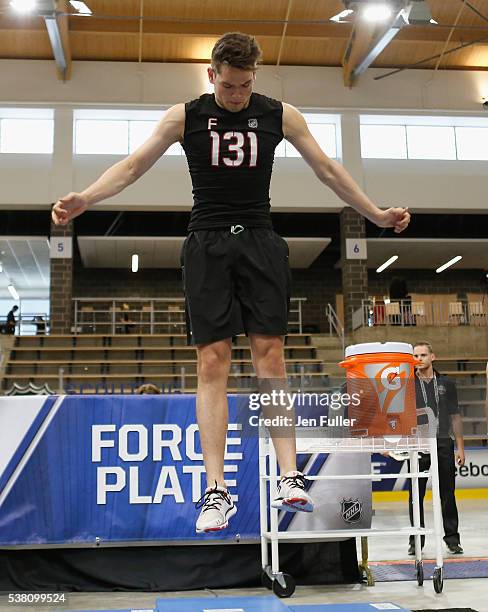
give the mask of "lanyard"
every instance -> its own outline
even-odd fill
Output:
[[[436,375],[434,371],[433,377],[434,391],[435,400],[437,413],[439,410],[439,394]],[[428,400],[424,380],[417,374],[420,383],[422,395],[425,403],[426,408],[428,405]]]

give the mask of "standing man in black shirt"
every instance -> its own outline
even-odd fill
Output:
[[[269,187],[276,145],[284,138],[294,145],[322,183],[330,188],[342,199],[379,227],[392,227],[399,233],[407,227],[411,216],[405,208],[379,209],[362,191],[341,165],[327,157],[312,136],[301,113],[292,106],[253,92],[261,51],[254,37],[239,33],[227,33],[214,46],[208,77],[215,91],[185,104],[177,104],[168,110],[149,139],[136,151],[112,167],[82,193],[70,193],[55,204],[52,213],[54,223],[65,224],[94,204],[116,194],[147,172],[172,143],[181,142],[186,154],[193,186],[194,203],[187,236],[182,252],[188,335],[189,342],[197,346],[198,367],[197,415],[208,486],[200,503],[202,510],[197,522],[197,533],[224,529],[236,511],[224,481],[224,456],[228,424],[227,383],[231,360],[231,338],[243,332],[249,336],[254,366],[258,379],[286,381],[284,346],[290,298],[290,279],[287,242],[273,231],[270,214]],[[294,435],[273,436],[282,476],[273,505],[291,511],[312,511],[313,504],[306,490],[304,477],[296,468],[296,448]]]
[[[433,364],[435,357],[432,347],[429,342],[420,342],[414,346],[414,357],[421,362],[416,367],[416,375],[415,382],[417,407],[430,407],[438,419],[437,445],[438,457],[439,482],[444,532],[444,540],[449,551],[454,554],[462,554],[463,550],[460,544],[460,536],[458,530],[458,515],[455,496],[455,464],[462,467],[465,463],[464,444],[462,433],[462,421],[458,404],[457,391],[454,382],[447,377],[440,374],[434,369]],[[424,526],[424,510],[423,503],[427,482],[427,478],[421,478],[419,482],[419,491],[421,526]],[[419,464],[420,471],[426,471],[430,469],[431,462],[429,453],[420,453]],[[411,480],[409,480],[409,505],[410,521],[413,526],[413,510]],[[410,536],[408,554],[415,555],[414,536]],[[451,430],[454,434],[456,443],[456,451],[450,434]],[[422,536],[422,548],[426,537]]]
[[[14,305],[12,309],[8,312],[6,320],[6,324],[5,328],[6,330],[6,334],[14,335],[17,322],[15,316],[15,315],[19,308],[17,305]]]

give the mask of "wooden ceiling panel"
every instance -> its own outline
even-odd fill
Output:
[[[326,21],[344,9],[344,4],[339,0],[317,0],[313,1],[309,0],[292,0],[292,6],[290,14],[290,20],[322,21]]]
[[[212,48],[216,39],[215,37],[185,36],[177,35],[144,35],[142,61],[152,61],[175,62],[187,61],[192,62],[209,62]],[[271,58],[275,61],[279,50],[279,39],[275,38],[265,37],[260,40],[263,51],[264,57]]]
[[[6,12],[2,14],[0,12],[0,29],[21,30],[31,30],[42,29],[45,27],[43,18],[35,16],[22,16],[22,17],[14,15],[10,12]]]
[[[53,59],[52,50],[46,28],[44,31],[26,30],[0,30],[0,58],[9,59]]]
[[[454,24],[459,11],[463,4],[462,0],[429,0],[429,4],[433,17],[437,20],[439,24]],[[483,26],[488,27],[488,22],[484,20],[465,4],[461,13],[459,24],[467,26]],[[488,18],[488,8],[486,0],[470,0],[469,3]]]
[[[444,49],[444,43],[436,42],[426,42],[422,41],[413,46],[410,42],[394,41],[389,45],[377,59],[373,65],[375,67],[394,67],[405,65],[411,65],[422,60],[442,53]],[[481,69],[488,69],[488,45],[474,45],[472,46],[448,55],[444,58],[440,65],[440,69],[445,69],[446,65],[450,68]],[[418,68],[434,68],[438,60],[434,59],[423,64]],[[405,64],[405,58],[408,52],[410,58],[409,62]],[[447,49],[454,48],[451,44]]]
[[[282,54],[281,63],[284,65],[290,65],[294,58],[298,59],[300,65],[317,66],[335,66],[340,65],[347,43],[347,38],[342,41],[326,39],[327,40],[308,40],[306,46],[301,39],[287,37],[285,43]]]
[[[132,34],[108,33],[99,33],[95,34],[80,32],[70,32],[72,60],[97,60],[103,57],[107,61],[137,61],[139,50],[139,36]]]
[[[477,69],[488,70],[488,45],[473,45],[473,46],[456,52],[452,54],[441,63],[440,67],[444,69],[447,66],[451,68]]]
[[[352,25],[329,22],[330,17],[342,10],[342,0],[234,0],[143,0],[84,0],[94,13],[92,17],[71,16],[69,21],[73,60],[139,61],[140,13],[143,4],[142,39],[142,60],[154,62],[207,62],[215,39],[227,31],[237,30],[256,35],[263,49],[265,65],[277,62],[286,13],[290,7],[290,16],[280,60],[282,64],[297,65],[340,66]],[[455,21],[463,0],[428,0],[434,17],[439,21],[439,26],[406,26],[377,59],[373,66],[390,67],[404,67],[443,51],[450,29]],[[0,58],[53,58],[43,18],[13,15],[8,0],[0,0]],[[464,43],[471,43],[488,35],[488,22],[465,5],[459,19],[459,25],[452,34],[449,49]],[[488,69],[487,45],[474,44],[465,49],[446,55],[440,68]],[[470,4],[488,18],[488,0],[470,0]],[[435,60],[422,64],[420,68],[430,68],[436,65]]]
[[[142,56],[144,61],[183,62],[181,61],[194,62],[209,62],[211,51],[216,39],[212,37],[188,36],[175,35],[149,35],[144,37],[143,51]]]
[[[288,0],[272,0],[272,2],[264,2],[260,0],[221,0],[144,0],[144,15],[150,17],[161,17],[191,20],[209,20],[213,19],[232,20],[253,20],[257,22],[264,20],[283,19],[286,14]],[[231,31],[235,28],[229,27],[227,31]]]
[[[140,13],[140,0],[85,0],[87,4],[92,11],[94,15],[115,16],[138,17]]]

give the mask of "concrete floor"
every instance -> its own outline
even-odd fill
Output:
[[[488,579],[445,580],[443,594],[435,594],[431,581],[426,577],[424,586],[419,588],[415,582],[400,582],[378,583],[373,587],[353,585],[298,587],[293,597],[284,601],[298,605],[303,604],[370,602],[393,602],[408,609],[439,609],[453,607],[473,608],[479,612],[488,612]],[[162,593],[69,593],[69,603],[61,609],[70,611],[89,610],[134,609],[152,609],[157,598],[247,596],[269,595],[269,591],[259,588],[247,589]],[[465,551],[465,557],[488,557],[488,500],[460,500],[459,505],[461,542]],[[407,540],[402,538],[369,538],[369,560],[394,560],[407,559]],[[385,528],[393,526],[399,527],[404,526],[408,516],[404,502],[376,503],[374,523],[375,527]],[[48,607],[41,608],[8,605],[5,595],[0,595],[0,612],[48,612]],[[427,539],[424,558],[433,558],[435,554],[433,537]],[[427,503],[426,520],[428,527],[432,522],[432,514]]]

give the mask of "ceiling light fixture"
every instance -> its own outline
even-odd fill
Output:
[[[19,299],[19,295],[17,291],[14,286],[15,285],[9,284],[7,288],[10,294],[14,300],[18,301]]]
[[[138,254],[134,254],[132,255],[131,266],[132,272],[137,272],[139,267],[139,258]]]
[[[436,273],[440,273],[444,271],[446,269],[450,267],[462,259],[462,256],[458,255],[436,269]]]
[[[391,257],[380,266],[377,268],[376,273],[380,273],[396,261],[400,257],[397,255],[395,255]]]
[[[340,22],[345,18],[352,14],[354,12],[353,9],[345,9],[337,14],[330,18],[330,21],[336,22]]]
[[[433,17],[429,3],[427,0],[415,0],[411,2],[408,11],[408,22],[412,25],[425,25],[427,24],[438,25],[438,22]]]
[[[361,13],[364,20],[371,22],[383,22],[387,20],[392,17],[393,12],[391,7],[387,4],[381,3],[364,6]]]
[[[16,11],[20,13],[25,13],[32,12],[36,7],[36,0],[11,0],[10,3],[11,7]]]
[[[76,10],[82,15],[92,15],[92,11],[91,10],[84,2],[77,0],[70,0],[70,3],[73,7]]]

